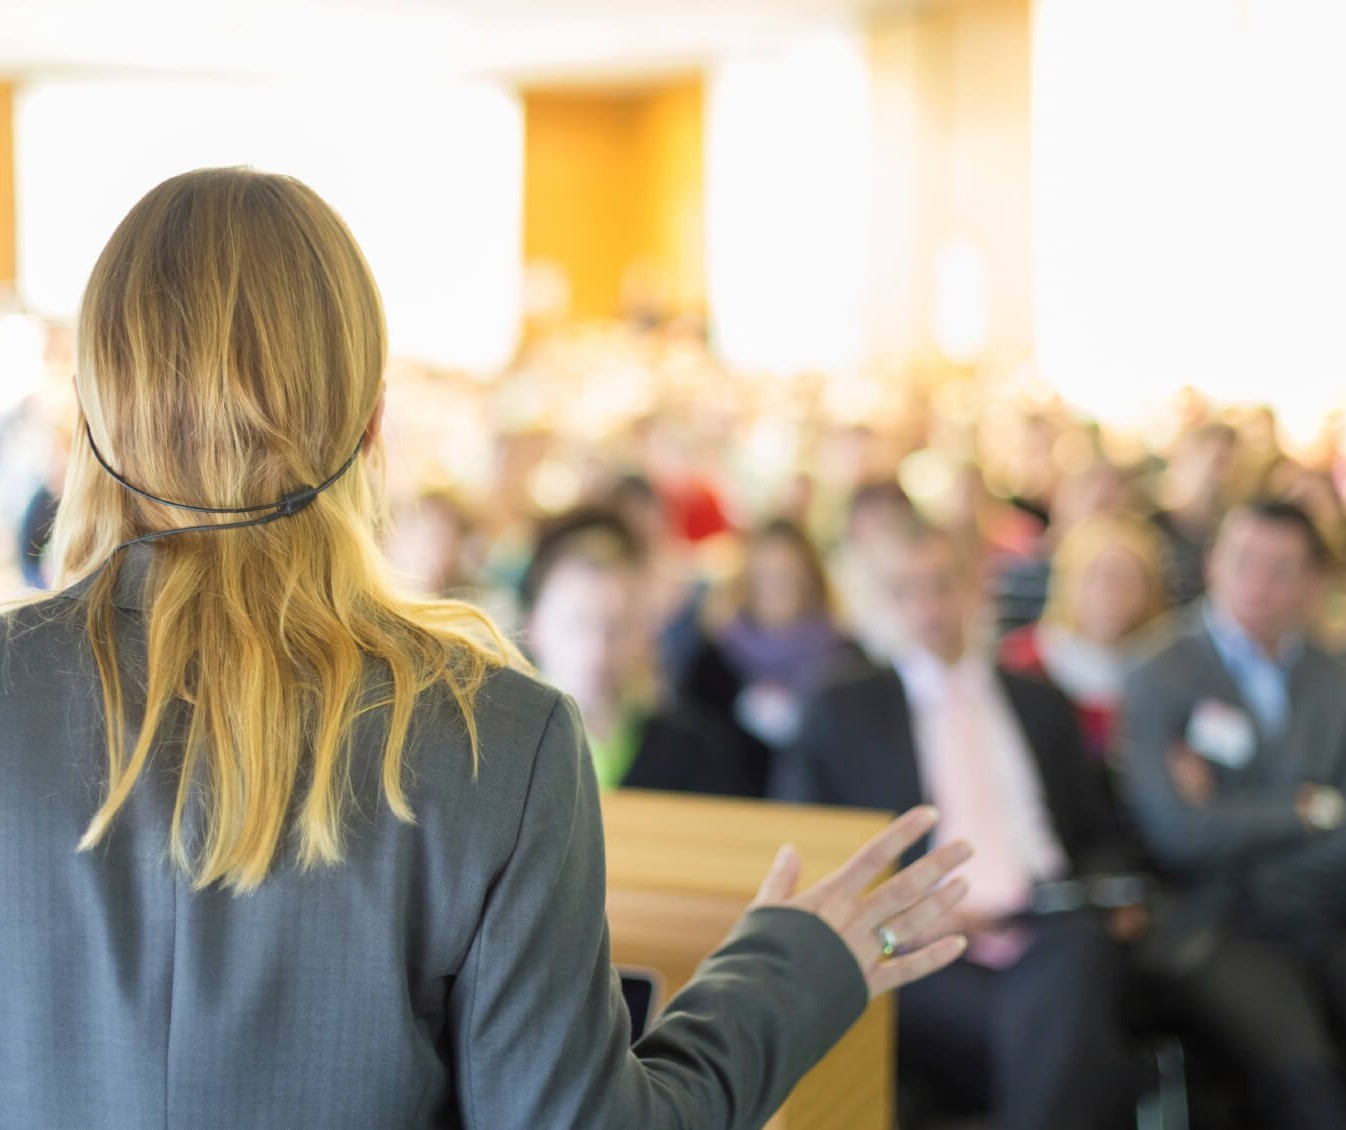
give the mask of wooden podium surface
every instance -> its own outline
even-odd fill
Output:
[[[689,980],[699,962],[718,945],[755,893],[782,843],[794,843],[804,859],[803,887],[835,869],[891,819],[884,813],[625,790],[605,794],[603,808],[607,853],[607,904],[615,963],[652,967],[664,977],[664,1002]],[[769,1125],[769,1130],[891,1130],[893,1125],[894,1005],[891,995],[872,1004],[843,1040],[807,1075]]]

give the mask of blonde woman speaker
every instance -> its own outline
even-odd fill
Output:
[[[385,337],[380,298],[362,255],[342,221],[307,187],[287,177],[223,168],[183,174],[152,189],[117,228],[88,281],[77,326],[80,421],[54,537],[59,592],[7,611],[0,632],[0,1126],[291,1130],[749,1127],[761,1124],[871,998],[953,961],[963,940],[940,935],[962,882],[945,878],[969,849],[952,845],[875,884],[935,819],[926,809],[907,814],[820,886],[796,893],[799,858],[785,849],[732,935],[633,1050],[607,940],[601,829],[595,778],[572,704],[530,676],[484,618],[462,604],[405,598],[390,584],[375,538]]]

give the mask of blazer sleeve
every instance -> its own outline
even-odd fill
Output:
[[[1246,896],[1263,917],[1280,927],[1325,930],[1340,926],[1346,919],[1346,888],[1340,880],[1346,869],[1346,827],[1318,835],[1292,851],[1272,855],[1268,860],[1251,868],[1244,884]]]
[[[1169,751],[1183,736],[1191,705],[1183,698],[1183,680],[1175,678],[1164,656],[1135,670],[1128,679],[1123,700],[1121,745],[1126,799],[1147,847],[1158,863],[1177,871],[1204,872],[1241,864],[1267,851],[1289,847],[1307,839],[1291,797],[1263,793],[1216,796],[1204,805],[1192,806],[1178,792],[1168,766]]]
[[[489,895],[475,939],[449,993],[449,1041],[464,1130],[630,1130],[685,1130],[711,1126],[742,1130],[763,1125],[801,1077],[856,1020],[869,1000],[863,975],[842,941],[820,918],[784,907],[750,910],[636,1048],[629,1048],[629,1021],[610,957],[605,905],[605,862],[597,786],[574,706],[564,699],[555,705],[538,747],[515,849]]]

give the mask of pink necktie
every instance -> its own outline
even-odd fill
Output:
[[[1032,882],[1015,840],[991,745],[994,730],[985,724],[985,697],[973,694],[973,673],[963,666],[946,670],[942,693],[936,707],[932,737],[936,742],[935,756],[930,759],[936,774],[930,790],[942,814],[937,836],[940,843],[965,838],[975,847],[975,854],[961,871],[970,889],[961,909],[972,915],[993,919],[1017,913],[1027,905]],[[974,935],[969,948],[969,959],[998,969],[1017,962],[1027,944],[1023,930],[1010,930]]]

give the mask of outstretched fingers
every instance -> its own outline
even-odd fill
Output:
[[[895,916],[882,921],[872,928],[877,937],[880,927],[904,953],[908,947],[913,949],[951,932],[956,924],[950,913],[968,892],[965,880],[955,879]]]
[[[888,874],[897,860],[930,833],[939,817],[933,806],[921,806],[905,813],[893,821],[860,849],[834,876],[833,883],[837,894],[847,898],[857,898],[877,880]]]
[[[865,910],[870,924],[876,926],[919,903],[940,886],[949,874],[972,856],[972,847],[965,841],[957,841],[934,850],[879,885],[865,901]]]
[[[922,979],[948,966],[961,957],[967,948],[967,939],[961,935],[940,939],[909,954],[905,954],[882,962],[869,978],[872,996],[876,996]]]

